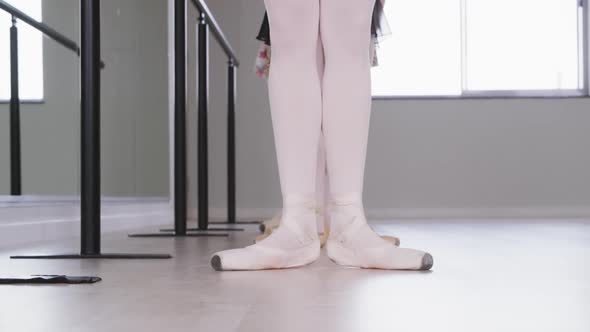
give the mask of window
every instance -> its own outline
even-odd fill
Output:
[[[580,95],[587,91],[585,69],[587,59],[585,21],[587,14],[581,0],[386,0],[385,11],[392,33],[378,47],[379,66],[372,69],[373,96],[448,96],[573,95]]]
[[[42,34],[22,21],[17,20],[18,35],[19,65],[19,92],[21,100],[42,100],[44,96],[43,85],[43,57]],[[11,15],[1,10],[0,11],[0,101],[6,101],[10,99],[10,29],[12,25]],[[7,2],[38,21],[42,20],[42,0],[8,0]]]

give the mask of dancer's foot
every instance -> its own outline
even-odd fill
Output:
[[[400,246],[400,240],[398,237],[387,235],[380,235],[382,238],[395,246]],[[255,237],[254,243],[258,243],[272,234],[273,230],[271,229],[267,229],[264,234],[259,235]],[[324,247],[328,237],[328,234],[324,233],[318,233],[319,238],[321,247]]]
[[[264,221],[260,226],[260,230],[264,233],[255,237],[254,243],[258,243],[266,238],[279,226],[280,222],[281,214],[279,213],[271,219]],[[380,235],[383,239],[389,242],[395,246],[400,246],[400,239],[397,237],[389,235]],[[318,234],[320,241],[320,246],[323,247],[327,241],[329,233],[329,227],[326,227],[325,231]],[[324,220],[324,222],[329,224],[329,220]]]
[[[344,199],[339,201],[334,199],[331,209],[332,225],[330,234],[326,244],[327,253],[331,260],[341,265],[369,268],[403,270],[429,270],[433,264],[433,259],[431,255],[419,250],[397,247],[374,232],[367,222],[359,199]]]
[[[267,237],[258,243],[242,248],[225,250],[213,254],[211,258],[211,264],[214,269],[219,271],[226,270],[254,270],[288,268],[306,265],[316,261],[320,254],[320,244],[316,228],[316,215],[310,205],[297,203],[284,209],[280,225]]]

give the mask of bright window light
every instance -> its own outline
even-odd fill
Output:
[[[379,66],[372,69],[372,87],[374,96],[435,96],[440,95],[459,96],[482,92],[491,94],[533,91],[550,94],[562,91],[584,91],[584,59],[583,47],[586,34],[582,30],[584,14],[579,0],[386,0],[385,11],[392,33],[378,47]]]
[[[44,96],[43,85],[43,38],[41,33],[23,22],[17,19],[18,36],[19,66],[19,94],[21,100],[42,100]],[[11,16],[0,9],[0,74],[0,100],[6,101],[10,99],[10,28],[12,24]],[[7,2],[38,21],[42,21],[42,0],[8,0]]]

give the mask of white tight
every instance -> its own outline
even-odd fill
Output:
[[[253,270],[302,266],[317,260],[320,254],[320,243],[317,231],[316,215],[313,211],[319,199],[324,200],[329,192],[320,189],[326,179],[322,159],[324,148],[329,179],[330,234],[326,242],[327,255],[335,262],[342,265],[370,268],[393,269],[429,269],[432,265],[432,256],[421,251],[399,248],[382,238],[371,229],[365,218],[362,201],[363,182],[371,105],[370,54],[372,12],[375,0],[264,0],[268,14],[272,44],[272,57],[268,80],[269,97],[283,202],[280,226],[268,237],[250,246],[217,252],[210,259],[215,270]]]
[[[269,98],[282,193],[284,201],[294,196],[315,197],[318,161],[318,150],[322,129],[324,138],[327,167],[330,175],[329,190],[331,198],[342,194],[360,197],[362,193],[371,104],[370,60],[369,56],[371,19],[375,0],[264,0],[268,14],[272,44],[272,60],[268,80]],[[323,62],[318,52],[320,42],[323,47]]]

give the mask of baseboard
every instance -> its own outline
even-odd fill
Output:
[[[564,206],[562,207],[510,207],[488,208],[403,208],[396,209],[384,208],[368,209],[367,216],[371,219],[470,219],[480,219],[501,218],[516,219],[523,218],[527,219],[536,218],[542,219],[555,218],[590,218],[590,207],[584,206]]]
[[[537,207],[485,208],[366,208],[367,218],[380,220],[385,219],[477,219],[502,218],[524,218],[528,219],[533,218],[545,219],[550,218],[590,218],[590,206],[558,206],[554,207]],[[263,220],[272,218],[281,209],[275,208],[238,208],[236,212],[238,220]],[[226,208],[211,208],[209,212],[211,220],[225,220],[227,213]],[[196,218],[196,209],[191,209],[190,213],[193,218]]]
[[[275,208],[237,208],[236,211],[236,219],[239,221],[261,221],[272,218],[281,209]],[[211,221],[227,221],[227,208],[209,208],[209,216]],[[195,208],[190,208],[188,214],[189,212],[189,219],[195,221],[197,220],[198,210]]]
[[[79,201],[67,199],[49,203],[45,201],[34,202],[22,200],[14,204],[8,204],[5,200],[0,208],[0,248],[13,247],[38,242],[74,237],[80,237],[80,210]],[[147,226],[156,226],[172,224],[172,208],[167,198],[104,198],[101,203],[101,233],[105,233],[136,229]]]

